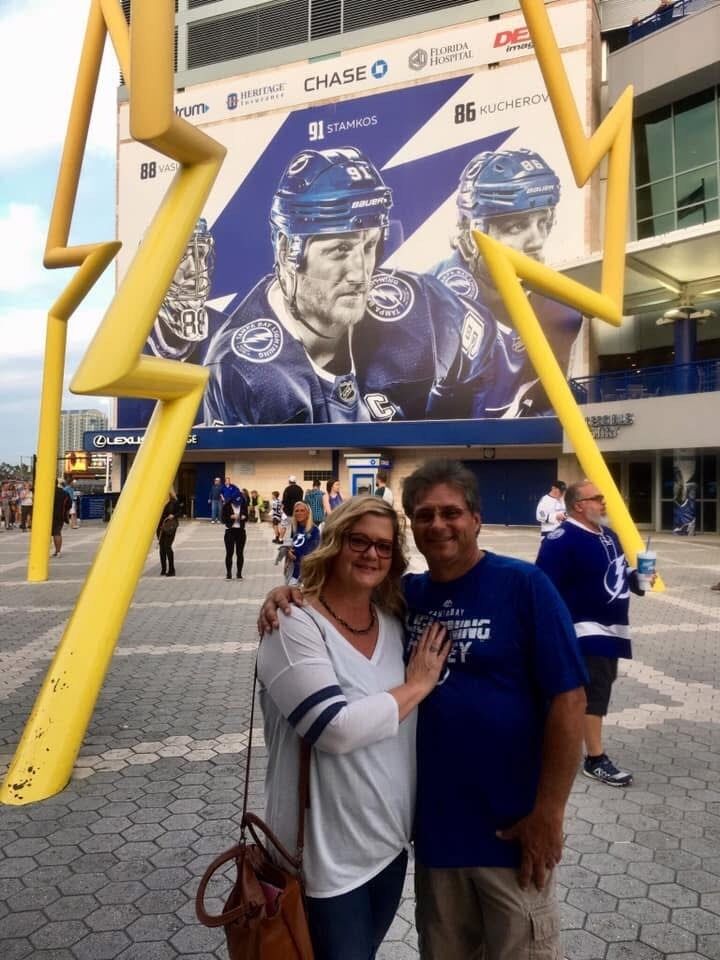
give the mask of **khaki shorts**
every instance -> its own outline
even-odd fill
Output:
[[[562,960],[559,913],[552,877],[543,890],[539,892],[532,882],[528,890],[521,890],[517,880],[517,870],[497,867],[485,868],[429,869],[416,864],[415,880],[416,900],[416,922],[421,960]]]

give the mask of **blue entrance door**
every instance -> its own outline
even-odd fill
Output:
[[[482,506],[482,519],[484,523],[511,525],[534,525],[536,521],[535,512],[538,501],[548,491],[557,471],[556,460],[496,460],[492,461],[466,461],[465,465],[476,475],[480,489]]]
[[[193,464],[195,471],[195,517],[204,518],[209,518],[211,514],[211,508],[208,502],[211,487],[216,476],[224,480],[225,472],[225,461],[218,462],[198,462]]]

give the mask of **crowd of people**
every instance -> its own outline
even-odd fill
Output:
[[[32,526],[33,484],[29,481],[4,481],[0,487],[0,528],[6,531],[17,528],[23,531],[30,530]]]

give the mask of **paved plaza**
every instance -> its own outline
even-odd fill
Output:
[[[256,635],[254,625],[259,601],[278,580],[269,525],[250,526],[244,581],[224,580],[223,527],[189,521],[181,525],[176,541],[177,578],[160,578],[157,550],[151,552],[70,783],[61,794],[36,805],[0,807],[0,959],[67,960],[205,958],[226,956],[221,932],[204,929],[195,920],[194,897],[199,877],[214,855],[231,844],[237,832]],[[606,729],[609,755],[636,773],[634,787],[615,790],[578,776],[568,809],[565,856],[557,871],[563,910],[564,952],[568,960],[639,960],[720,958],[720,594],[708,590],[720,577],[720,539],[657,537],[654,541],[669,591],[632,602],[636,659],[622,668]],[[38,689],[104,531],[103,524],[87,524],[66,532],[62,557],[52,560],[49,583],[24,583],[28,534],[0,531],[0,759],[4,769],[19,738]],[[417,956],[413,918],[412,877],[380,958],[408,960]],[[539,542],[536,530],[489,527],[480,540],[488,549],[532,560]],[[264,757],[260,736],[252,786],[252,806],[261,810]]]

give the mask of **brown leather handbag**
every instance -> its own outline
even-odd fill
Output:
[[[209,927],[224,926],[230,960],[313,960],[313,952],[307,922],[301,873],[303,852],[305,811],[308,805],[311,747],[301,740],[298,792],[298,817],[297,850],[294,856],[287,851],[263,820],[247,810],[252,738],[257,675],[256,671],[253,687],[240,839],[239,843],[216,858],[205,871],[196,895],[196,914],[200,922]],[[234,860],[236,867],[235,882],[221,914],[211,915],[206,910],[204,900],[207,885],[217,869]],[[273,846],[284,862],[283,866],[270,856],[269,843]]]

